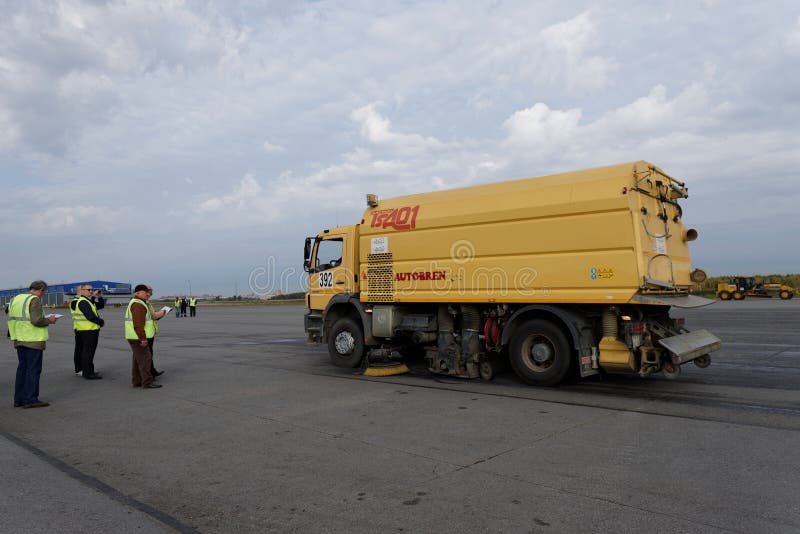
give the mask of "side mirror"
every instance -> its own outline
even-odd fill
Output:
[[[311,257],[312,238],[308,236],[305,240],[304,249],[304,260],[303,265],[305,273],[310,271]]]

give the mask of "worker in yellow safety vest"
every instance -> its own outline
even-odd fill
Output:
[[[94,358],[99,338],[100,328],[104,326],[104,320],[98,315],[98,309],[102,309],[105,303],[100,290],[93,290],[92,284],[79,284],[77,291],[77,295],[69,304],[73,321],[73,328],[75,337],[74,362],[76,375],[81,375],[88,380],[102,379],[101,375],[94,370]]]
[[[150,300],[153,294],[153,289],[150,285],[146,285],[148,294],[148,299],[147,303],[150,310],[151,318],[153,322],[154,332],[154,336],[158,333],[159,329],[157,321],[158,321],[165,316],[167,312],[162,308],[161,310],[155,311]],[[154,363],[154,337],[148,337],[148,344],[151,354],[151,374],[154,379],[165,372],[156,370]]]
[[[13,340],[18,356],[18,365],[16,373],[14,400],[14,407],[33,408],[50,406],[48,402],[41,401],[39,397],[39,385],[44,352],[48,338],[48,326],[55,323],[58,317],[54,315],[44,316],[41,299],[47,289],[47,285],[44,281],[38,280],[30,283],[29,292],[15,296],[9,307],[8,318],[8,327],[9,337]]]
[[[151,371],[152,363],[152,353],[149,347],[148,338],[155,338],[156,330],[155,322],[149,303],[148,285],[140,284],[134,288],[134,294],[127,307],[125,314],[125,336],[132,350],[133,361],[132,370],[132,387],[155,388],[161,388],[161,384],[155,384]]]
[[[190,317],[195,317],[196,315],[196,309],[197,299],[194,297],[190,297],[189,301]]]

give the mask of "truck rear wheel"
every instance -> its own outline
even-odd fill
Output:
[[[780,299],[786,300],[790,298],[791,298],[790,295],[789,291],[783,290],[779,293]]]
[[[745,296],[742,292],[738,291],[735,291],[733,294],[733,300],[742,300],[746,297]]]
[[[510,347],[510,362],[516,374],[526,382],[530,384],[548,386],[555,385],[561,382],[569,372],[571,353],[568,342],[564,334],[555,324],[547,320],[535,319],[523,323],[516,331]]]
[[[330,358],[333,364],[339,367],[350,368],[357,367],[362,361],[364,354],[364,341],[362,328],[356,321],[348,317],[342,317],[335,322],[328,338],[328,348]]]
[[[731,297],[729,292],[727,291],[722,291],[721,293],[720,291],[719,298],[722,300],[730,300]]]

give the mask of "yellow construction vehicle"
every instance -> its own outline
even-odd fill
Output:
[[[738,276],[730,279],[728,283],[718,283],[716,293],[718,298],[722,300],[742,300],[747,297],[768,298],[777,297],[784,301],[793,298],[794,294],[794,289],[786,285],[778,283],[769,283],[757,282],[755,277],[748,277]]]
[[[688,197],[686,185],[647,161],[561,174],[380,200],[367,194],[367,207],[359,224],[327,229],[305,240],[304,267],[309,274],[304,327],[310,342],[326,343],[332,363],[352,368],[399,361],[407,354],[424,355],[430,372],[464,378],[492,378],[497,365],[507,360],[518,376],[530,384],[555,385],[575,367],[582,377],[600,373],[660,373],[674,379],[689,360],[702,369],[710,364],[710,353],[720,348],[720,339],[705,330],[688,331],[681,320],[670,316],[670,307],[697,307],[714,302],[690,294],[690,289],[707,278],[703,271],[690,266],[689,243],[698,237],[697,231],[684,225],[680,200]]]

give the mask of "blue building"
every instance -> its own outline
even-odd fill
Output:
[[[42,298],[43,305],[58,306],[63,305],[76,295],[76,289],[85,284],[91,284],[93,288],[102,290],[105,296],[118,296],[123,297],[131,295],[132,285],[128,283],[115,282],[98,280],[85,281],[63,284],[57,284],[49,286]],[[27,293],[30,289],[26,287],[22,288],[0,290],[0,304],[4,305],[12,300],[13,297],[21,293]]]

